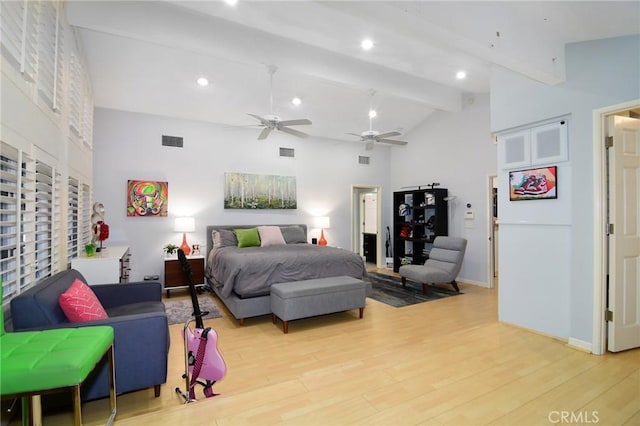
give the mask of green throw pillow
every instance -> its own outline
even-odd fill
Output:
[[[258,228],[250,228],[248,229],[234,229],[238,242],[238,246],[239,248],[260,246],[261,244],[259,236]]]

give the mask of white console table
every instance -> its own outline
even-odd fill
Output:
[[[107,284],[128,282],[130,269],[129,264],[130,256],[129,247],[123,246],[113,246],[104,248],[93,256],[88,257],[83,252],[81,256],[72,259],[71,263],[71,267],[79,271],[84,277],[89,285]]]

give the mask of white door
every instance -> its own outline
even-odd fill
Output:
[[[363,232],[368,233],[375,234],[377,231],[377,195],[374,193],[368,193],[363,195]]]
[[[609,181],[609,222],[614,225],[613,233],[609,236],[609,287],[608,291],[609,309],[613,314],[613,320],[608,322],[608,350],[615,352],[640,346],[640,173],[640,120],[626,117],[614,116],[608,119],[608,135],[613,137],[613,147],[608,149]]]

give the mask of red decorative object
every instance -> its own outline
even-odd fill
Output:
[[[186,256],[187,256],[190,254],[191,250],[189,245],[186,240],[186,233],[183,233],[183,238],[182,243],[180,247],[183,251]]]
[[[99,219],[93,227],[94,239],[100,242],[99,246],[96,250],[96,252],[100,252],[103,248],[102,243],[104,240],[108,239],[109,235],[109,225],[103,221]]]
[[[109,225],[107,224],[103,221],[98,221],[96,225],[94,227],[94,234],[96,235],[96,239],[100,241],[103,241],[109,238]]]
[[[325,239],[323,230],[321,230],[321,235],[319,240],[318,243],[319,246],[326,246],[327,244],[327,240]]]

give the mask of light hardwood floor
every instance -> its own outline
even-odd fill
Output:
[[[460,283],[464,295],[397,309],[368,299],[363,320],[358,319],[358,310],[291,322],[288,335],[282,333],[281,324],[274,326],[269,316],[248,319],[241,328],[223,308],[223,318],[204,321],[218,332],[220,349],[228,366],[228,375],[213,388],[222,395],[185,405],[173,390],[182,385],[183,357],[179,325],[171,326],[171,344],[168,379],[159,398],[154,398],[152,389],[119,396],[116,425],[281,425],[524,425],[567,424],[640,425],[640,350],[596,356],[567,347],[564,342],[512,326],[497,322],[497,291]],[[102,425],[108,415],[108,400],[101,400],[82,405],[86,425]],[[71,425],[71,413],[45,416],[45,425]],[[174,292],[171,297],[188,297],[187,293]]]

